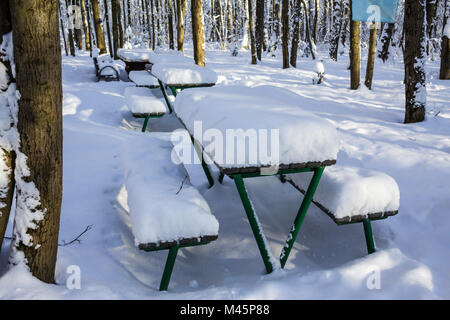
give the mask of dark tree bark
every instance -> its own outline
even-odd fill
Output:
[[[21,97],[19,101],[18,128],[21,143],[20,150],[27,158],[26,162],[30,172],[29,176],[21,178],[28,182],[33,182],[40,194],[40,205],[36,208],[45,213],[43,220],[37,221],[36,229],[28,229],[27,233],[32,236],[32,243],[28,245],[16,238],[15,243],[17,250],[22,251],[32,274],[42,281],[49,283],[54,283],[54,276],[57,253],[62,191],[62,95],[61,72],[61,52],[58,28],[58,9],[56,1],[38,0],[10,0],[12,18],[17,88],[21,92]],[[26,192],[19,183],[17,189],[17,202],[16,217],[22,213],[19,208],[30,205],[21,198]]]
[[[66,56],[68,56],[69,55],[68,50],[66,38],[65,33],[63,20],[61,10],[61,6],[59,0],[58,2],[58,6],[60,21],[60,28],[61,34],[63,38],[64,47]],[[1,19],[6,19],[4,18],[0,16]],[[8,1],[4,1],[7,3],[8,3]],[[1,25],[0,27],[1,29]]]
[[[444,13],[444,18],[441,45],[441,58],[440,71],[440,75],[439,79],[444,80],[450,80],[450,43],[449,39],[450,35],[450,28],[448,19],[450,15],[450,1],[446,0],[445,4]]]
[[[9,218],[13,200],[15,181],[14,177],[15,153],[11,150],[7,150],[0,146],[0,161],[2,161],[7,169],[7,180],[6,185],[3,185],[4,188],[0,194],[0,202],[2,205],[0,208],[0,252],[1,250],[3,241]],[[2,44],[3,36],[4,35],[12,31],[11,26],[11,21],[10,10],[8,1],[0,1],[0,44]],[[5,88],[0,87],[0,92],[8,90],[10,83],[14,81],[12,74],[11,65],[9,61],[1,59],[1,52],[0,54],[0,64],[3,63],[6,68],[10,81]]]
[[[175,49],[174,44],[174,39],[173,20],[173,4],[172,0],[168,0],[168,17],[169,35],[169,48],[173,50]]]
[[[264,39],[264,0],[256,0],[256,15],[255,36],[255,43],[257,58],[260,62],[261,60],[262,50]]]
[[[425,116],[426,92],[426,86],[425,81],[426,77],[424,65],[425,55],[424,38],[425,40],[425,1],[421,0],[418,4],[416,0],[405,0],[404,30],[405,34],[405,49],[404,53],[405,75],[405,109],[406,109],[404,122],[407,123],[419,122],[424,120]]]
[[[291,49],[290,64],[294,67],[296,67],[297,56],[300,31],[300,20],[301,8],[301,4],[300,0],[296,0],[295,5],[293,17],[293,23],[292,42]]]
[[[248,6],[249,26],[250,41],[251,53],[251,64],[257,64],[256,58],[257,59],[256,55],[255,38],[253,28],[253,15],[252,4],[251,0],[248,0]]]
[[[282,42],[283,62],[283,69],[288,68],[289,68],[289,14],[289,0],[282,0],[282,11],[281,16],[283,32],[282,37]]]
[[[155,24],[154,19],[155,21],[154,11],[154,7],[153,0],[149,0],[150,2],[151,19],[152,33],[152,50],[155,50],[156,45],[155,30]]]
[[[91,16],[90,9],[89,0],[87,0],[86,9],[86,13],[88,29],[89,39],[90,52],[90,56],[92,57],[93,41],[93,36],[91,24]]]
[[[121,1],[119,0],[112,0],[111,3],[112,19],[113,39],[113,56],[117,61],[118,57],[117,53],[119,46],[119,29],[118,24],[120,16],[120,11],[118,11],[117,2]]]
[[[389,56],[389,52],[390,46],[395,24],[393,23],[388,23],[386,24],[385,24],[383,33],[381,37],[381,41],[382,45],[378,53],[378,57],[384,62],[388,61]]]
[[[192,29],[193,31],[194,55],[195,63],[203,67],[205,64],[204,36],[203,23],[202,0],[191,0]]]
[[[68,39],[70,51],[70,54],[73,56],[75,56],[75,47],[74,40],[73,29],[69,27],[71,26],[69,24],[68,33]],[[69,22],[69,5],[67,0],[66,1],[66,6],[67,18]]]
[[[332,33],[330,45],[330,58],[335,61],[337,61],[339,42],[340,35],[341,31],[342,19],[342,9],[341,4],[338,0],[334,0],[333,2],[332,21],[332,29],[331,31]]]
[[[92,7],[93,13],[94,26],[96,37],[97,42],[96,45],[100,52],[100,54],[105,54],[106,52],[106,47],[104,34],[101,16],[100,17],[100,12],[98,0],[91,0]]]
[[[105,19],[107,32],[108,41],[108,45],[110,53],[111,58],[112,57],[114,56],[114,52],[112,39],[110,25],[109,20],[109,13],[107,0],[104,0]]]

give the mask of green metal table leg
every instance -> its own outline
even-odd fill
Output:
[[[145,120],[142,128],[142,132],[145,132],[147,128],[150,117],[150,115],[149,115],[145,117]]]
[[[175,262],[177,255],[179,247],[178,245],[175,246],[170,248],[169,251],[165,266],[163,275],[160,283],[160,287],[159,290],[162,291],[167,291],[171,276]]]
[[[199,142],[195,140],[193,136],[191,134],[191,140],[194,146],[194,148],[201,162],[202,167],[205,174],[209,183],[209,187],[211,188],[214,184],[214,180],[207,164],[204,159],[202,147]]]
[[[175,98],[177,95],[177,89],[174,87],[170,87],[171,90]]]
[[[172,113],[172,107],[167,95],[167,92],[166,92],[164,84],[158,79],[159,84],[163,94],[164,98],[169,109],[169,112]]]
[[[235,175],[233,177],[247,216],[254,236],[265,266],[267,273],[271,273],[277,265],[274,265],[275,261],[271,255],[268,247],[266,238],[260,225],[252,204],[250,200],[243,180],[242,175]]]
[[[371,227],[371,223],[369,219],[364,219],[363,222],[364,231],[365,235],[368,254],[374,253],[376,251],[374,242],[372,229]]]
[[[325,167],[321,167],[314,169],[314,174],[311,180],[300,207],[291,230],[287,241],[281,252],[280,259],[281,266],[283,269],[285,265],[298,234],[309,207],[322,175]]]
[[[218,180],[221,185],[223,183],[223,181],[225,174],[221,172],[219,176],[219,179]]]

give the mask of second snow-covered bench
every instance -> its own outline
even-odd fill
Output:
[[[167,290],[178,250],[182,248],[207,244],[217,239],[219,223],[212,214],[208,204],[196,188],[191,185],[187,172],[182,164],[175,164],[172,159],[172,152],[173,146],[170,139],[161,139],[154,136],[144,135],[133,137],[125,142],[123,156],[125,171],[125,181],[132,231],[137,246],[143,251],[155,251],[168,249],[169,253],[160,285],[160,290]]]
[[[353,223],[363,223],[367,248],[369,253],[375,252],[375,245],[370,221],[384,219],[398,213],[400,196],[398,185],[393,178],[384,173],[372,170],[353,167],[335,165],[324,171],[321,181],[312,200],[315,205],[329,216],[336,224],[341,225]],[[305,193],[312,175],[304,175],[295,174],[287,176],[280,176],[283,182],[287,181],[303,194]]]
[[[159,89],[150,89],[146,87],[127,87],[124,92],[126,103],[131,112],[134,117],[139,118],[145,118],[144,123],[142,128],[142,132],[146,131],[148,124],[150,118],[158,118],[163,116],[167,112],[166,106],[163,101]]]

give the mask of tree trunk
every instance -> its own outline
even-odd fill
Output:
[[[156,34],[156,45],[159,47],[161,44],[160,33],[161,35],[160,20],[160,11],[159,0],[155,0],[156,18],[157,23]]]
[[[153,0],[149,0],[150,2],[151,19],[152,31],[152,50],[155,50],[156,45],[155,32],[155,25],[154,21],[155,17],[154,12],[154,7]]]
[[[109,19],[109,13],[107,0],[104,0],[105,19],[107,32],[108,42],[109,49],[110,53],[110,56],[113,57],[114,55],[112,39],[110,26]]]
[[[102,20],[100,14],[100,12],[98,0],[91,0],[92,7],[93,13],[94,26],[97,42],[97,48],[99,49],[100,53],[100,54],[104,54],[107,52],[106,49],[105,39],[104,34]]]
[[[169,35],[169,48],[173,50],[175,49],[174,44],[174,40],[173,21],[173,4],[172,0],[168,0],[168,17]]]
[[[8,146],[8,150],[5,149],[6,146],[0,146],[0,160],[3,164],[3,169],[1,173],[2,177],[1,181],[0,204],[1,202],[0,211],[0,252],[2,247],[5,232],[7,227],[13,200],[15,181],[14,176],[15,154],[13,150],[9,150],[11,146]],[[7,34],[11,32],[11,19],[9,5],[9,1],[0,1],[0,44],[2,44],[3,39],[3,35]],[[3,64],[6,68],[6,72],[10,82],[4,87],[0,87],[0,96],[7,91],[9,86],[14,81],[12,74],[11,65],[8,57],[3,57],[0,52],[0,64]],[[10,108],[8,100],[0,100],[7,105],[0,104],[0,108]]]
[[[294,22],[293,23],[292,43],[291,48],[290,64],[294,67],[296,67],[297,56],[299,39],[300,29],[300,23],[301,5],[300,0],[296,0],[295,3],[295,9],[293,17]]]
[[[307,9],[307,5],[305,1],[306,0],[301,0],[302,3],[305,10],[305,25],[306,37],[308,42],[312,57],[313,60],[315,60],[316,56],[315,57],[316,51],[316,50],[315,46],[312,41],[309,29],[309,13]]]
[[[260,62],[261,60],[262,50],[264,38],[264,0],[256,0],[256,15],[255,36],[255,42],[257,58]]]
[[[441,55],[440,74],[439,79],[444,80],[450,80],[450,40],[449,42],[450,34],[450,26],[448,21],[450,14],[450,1],[446,0],[445,7],[443,26],[441,48]]]
[[[111,3],[112,15],[112,19],[113,39],[113,53],[114,59],[118,59],[117,51],[119,47],[119,32],[118,28],[119,14],[117,3],[117,2],[121,0],[112,0]]]
[[[405,110],[406,108],[404,123],[410,123],[423,121],[425,117],[426,95],[426,75],[424,66],[425,62],[425,49],[424,44],[425,36],[425,0],[421,0],[418,4],[416,0],[405,0],[404,30],[405,34],[405,51],[404,55],[405,73]]]
[[[88,27],[86,23],[86,13],[85,0],[81,0],[80,4],[81,8],[82,21],[84,34],[85,34],[85,46],[86,50],[90,51],[90,35],[88,31]]]
[[[92,57],[93,41],[93,37],[91,25],[91,16],[90,11],[89,0],[87,0],[86,13],[88,29],[89,39],[90,52],[90,56]]]
[[[282,0],[282,9],[281,18],[283,31],[282,32],[282,42],[283,62],[283,69],[288,68],[289,68],[289,14],[289,0]]]
[[[253,28],[253,17],[252,0],[248,0],[248,7],[249,27],[250,40],[251,54],[251,64],[257,64],[256,58],[257,59],[256,55],[255,38]]]
[[[389,52],[390,46],[395,24],[393,23],[389,23],[387,24],[386,24],[383,31],[383,35],[381,37],[381,44],[382,42],[381,48],[379,51],[378,56],[384,63],[388,60],[389,56]]]
[[[19,150],[22,158],[26,156],[26,164],[29,170],[28,174],[23,166],[16,171],[17,193],[14,236],[15,240],[14,250],[21,251],[32,274],[42,281],[49,283],[54,283],[55,268],[57,253],[61,203],[62,197],[62,109],[61,54],[58,27],[58,9],[56,1],[38,0],[10,1],[13,27],[14,48],[17,82],[17,89],[20,93],[18,120],[18,129],[21,145]],[[31,224],[24,225],[24,221],[31,214],[35,217],[34,228]],[[13,264],[21,256],[16,253],[11,256]],[[37,193],[33,194],[33,188]]]
[[[79,50],[83,50],[83,46],[82,31],[80,27],[79,29],[77,24],[75,24],[75,28],[74,28],[76,43]],[[75,10],[74,14],[75,16],[76,21],[80,21],[81,19],[79,10]],[[76,0],[78,1],[73,1],[72,4],[77,6],[78,9],[80,4],[80,0]]]
[[[61,6],[59,0],[58,2],[58,7],[59,11],[60,23],[61,34],[63,38],[64,47],[66,56],[68,56],[69,55],[67,45],[65,34],[64,25],[61,10]],[[7,3],[8,3],[8,1],[4,1]],[[1,38],[0,41],[1,43]],[[1,25],[0,27],[1,29]],[[9,11],[9,8],[8,9]]]
[[[360,53],[360,22],[351,20],[350,25],[350,89],[355,90],[359,88],[360,84],[360,58],[361,60]],[[351,7],[351,0],[350,2],[350,9]],[[352,15],[349,16],[352,18]]]
[[[233,18],[232,11],[233,11],[232,7],[231,0],[227,0],[227,42],[230,43],[232,42],[233,36],[233,31],[232,33],[233,27]]]
[[[365,79],[365,84],[368,89],[371,90],[372,86],[372,82],[374,69],[375,57],[376,50],[377,34],[377,25],[378,24],[374,23],[371,26],[370,31],[370,35],[369,46],[367,63]]]
[[[185,22],[186,0],[177,0],[177,50],[182,52],[183,54],[184,52],[184,36]]]
[[[333,4],[332,23],[332,35],[330,45],[330,58],[335,61],[337,61],[339,42],[341,30],[342,20],[342,9],[341,4],[338,0],[334,0]]]
[[[117,20],[119,31],[119,48],[123,48],[124,46],[124,32],[122,20],[122,13],[121,0],[116,0],[117,2],[117,9],[118,13]]]
[[[74,39],[73,30],[71,27],[70,23],[68,23],[68,38],[70,53],[73,56],[75,56],[75,48]],[[67,0],[66,1],[66,6],[67,18],[68,20],[66,21],[69,21],[69,5]]]
[[[191,0],[191,4],[192,26],[193,33],[194,55],[195,63],[200,66],[205,66],[205,59],[204,40],[203,19],[202,4],[202,0]]]
[[[315,45],[317,44],[317,33],[318,25],[319,7],[319,0],[315,0],[315,12],[313,26],[312,38]]]

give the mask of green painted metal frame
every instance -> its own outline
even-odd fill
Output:
[[[320,180],[325,167],[321,166],[319,167],[281,170],[272,175],[281,175],[290,173],[311,172],[315,172],[308,187],[306,194],[303,199],[284,247],[283,248],[279,260],[280,261],[273,259],[264,234],[255,211],[248,194],[243,179],[248,178],[268,176],[259,173],[239,174],[229,175],[234,181],[241,199],[255,239],[266,269],[267,273],[271,273],[275,269],[279,267],[283,268],[285,265],[299,232]]]
[[[143,132],[145,132],[148,126],[148,125],[150,118],[160,118],[164,116],[164,114],[160,114],[162,115],[154,115],[138,116],[134,118],[144,118],[144,122],[143,126],[141,130]]]
[[[183,248],[209,244],[211,242],[197,242],[199,243],[195,243],[186,245],[176,245],[167,249],[168,248],[162,249],[155,249],[151,251],[169,250],[165,265],[163,274],[160,283],[159,291],[167,291],[170,281],[176,259],[179,249]]]
[[[165,89],[165,85],[163,84],[161,80],[158,79],[158,81],[160,88],[162,92],[167,105],[170,113],[174,112],[173,111],[170,101],[169,101],[167,93]]]

